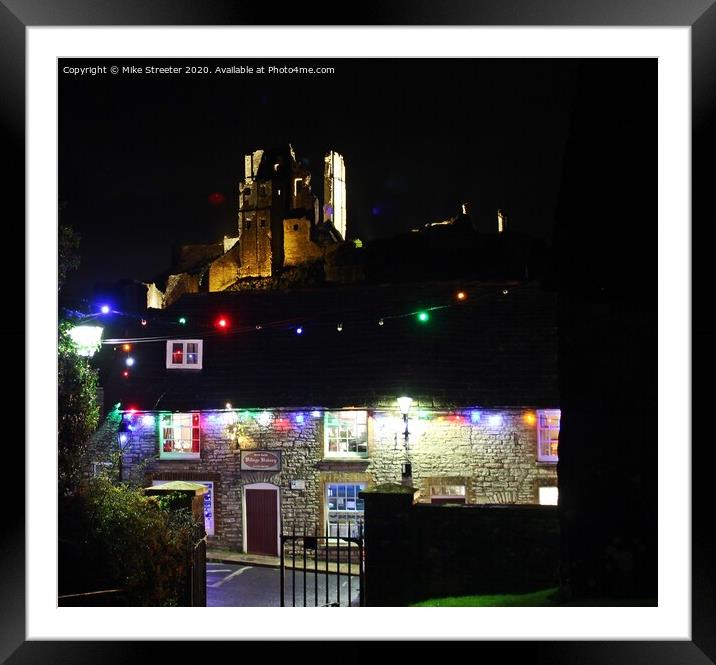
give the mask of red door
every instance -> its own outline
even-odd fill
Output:
[[[245,508],[246,514],[246,526],[247,530],[246,547],[248,553],[278,556],[278,537],[277,490],[269,489],[246,489],[245,494],[246,504]]]

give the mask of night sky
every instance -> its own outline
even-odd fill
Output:
[[[94,283],[128,278],[147,280],[169,267],[172,245],[215,242],[236,231],[238,184],[243,176],[243,154],[259,148],[291,144],[312,171],[314,193],[322,197],[323,154],[331,148],[345,155],[349,236],[369,240],[456,215],[463,200],[471,203],[473,214],[485,231],[496,232],[496,209],[505,210],[510,228],[550,241],[562,174],[564,148],[569,131],[579,61],[568,59],[420,59],[256,60],[61,60],[59,64],[59,179],[60,219],[81,234],[81,267],[69,276],[65,291],[70,296],[88,296]],[[262,66],[295,64],[336,67],[333,75],[212,74],[208,75],[74,75],[61,73],[65,66],[130,65]],[[613,68],[617,76],[629,77],[628,67]],[[608,76],[597,82],[608,96]]]

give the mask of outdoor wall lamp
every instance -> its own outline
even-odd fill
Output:
[[[405,429],[403,435],[406,443],[409,437],[408,422],[408,413],[413,401],[411,397],[404,396],[397,399],[401,412],[403,416],[403,420],[405,424]]]
[[[412,466],[408,456],[408,441],[409,437],[408,420],[408,414],[413,401],[411,397],[406,396],[398,397],[398,405],[403,416],[403,420],[405,424],[405,429],[403,434],[405,442],[405,449],[406,459],[401,468],[401,474],[404,483],[408,483],[412,476]]]

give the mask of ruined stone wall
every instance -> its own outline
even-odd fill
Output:
[[[272,207],[273,191],[273,185],[271,181],[254,181],[240,183],[239,201],[240,259],[240,277],[262,277],[271,275],[272,257],[272,216],[274,212]]]
[[[324,158],[324,221],[330,220],[343,239],[346,239],[346,218],[347,214],[346,207],[346,187],[345,164],[342,155],[331,150]]]
[[[240,246],[235,245],[212,263],[209,269],[209,292],[222,291],[236,282],[240,275]]]
[[[180,274],[170,275],[167,281],[167,285],[163,300],[163,306],[166,308],[185,294],[190,293],[199,293],[199,283],[198,276],[192,275],[185,273]]]
[[[153,283],[146,283],[147,289],[147,308],[162,309],[164,300],[164,293],[157,288],[156,284],[152,282]]]
[[[223,243],[223,249],[224,253],[229,251],[237,244],[239,240],[238,236],[234,237],[224,236]]]
[[[201,459],[160,460],[158,421],[154,414],[136,414],[133,418],[133,430],[124,460],[126,477],[148,485],[155,479],[210,480],[214,482],[215,535],[209,545],[241,550],[243,546],[243,487],[253,483],[270,483],[279,486],[281,517],[285,529],[306,527],[311,532],[317,524],[322,534],[325,517],[326,484],[362,482],[368,486],[401,481],[401,466],[405,459],[402,416],[393,411],[375,411],[368,418],[368,457],[327,457],[324,453],[323,415],[314,415],[310,412],[284,412],[276,410],[260,418],[258,412],[239,412],[232,424],[230,412],[202,412],[201,417]],[[501,410],[502,420],[500,426],[490,425],[489,413],[483,412],[480,422],[472,422],[469,412],[452,414],[430,411],[422,418],[416,414],[409,419],[409,455],[412,466],[412,485],[420,490],[419,502],[430,501],[430,485],[465,485],[467,503],[538,503],[538,487],[557,485],[556,465],[537,463],[537,425],[527,423],[524,410]],[[241,471],[239,445],[244,449],[282,451],[282,468],[280,472]],[[304,480],[306,489],[291,489],[291,480]]]
[[[312,261],[320,258],[324,255],[324,251],[318,245],[311,241],[310,235],[311,229],[311,223],[309,219],[304,218],[298,219],[293,218],[284,220],[283,225],[284,249],[284,266],[295,266],[308,261]]]

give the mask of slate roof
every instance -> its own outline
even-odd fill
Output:
[[[135,343],[130,354],[136,359],[127,379],[121,376],[127,354],[119,344],[102,348],[110,367],[105,383],[108,405],[120,401],[123,408],[182,410],[223,408],[228,401],[235,408],[321,408],[394,406],[396,397],[405,394],[415,398],[414,406],[441,408],[478,406],[558,407],[556,296],[534,283],[426,282],[405,284],[332,286],[284,291],[237,291],[185,295],[167,310],[158,310],[145,328],[138,325],[129,335],[203,339],[203,369],[198,371],[165,369],[166,340]],[[221,315],[229,316],[231,324],[226,332],[218,331],[213,322]],[[429,308],[430,320],[421,324],[413,313]],[[462,303],[455,298],[460,289],[468,295]],[[188,318],[186,327],[176,323],[180,315]]]

